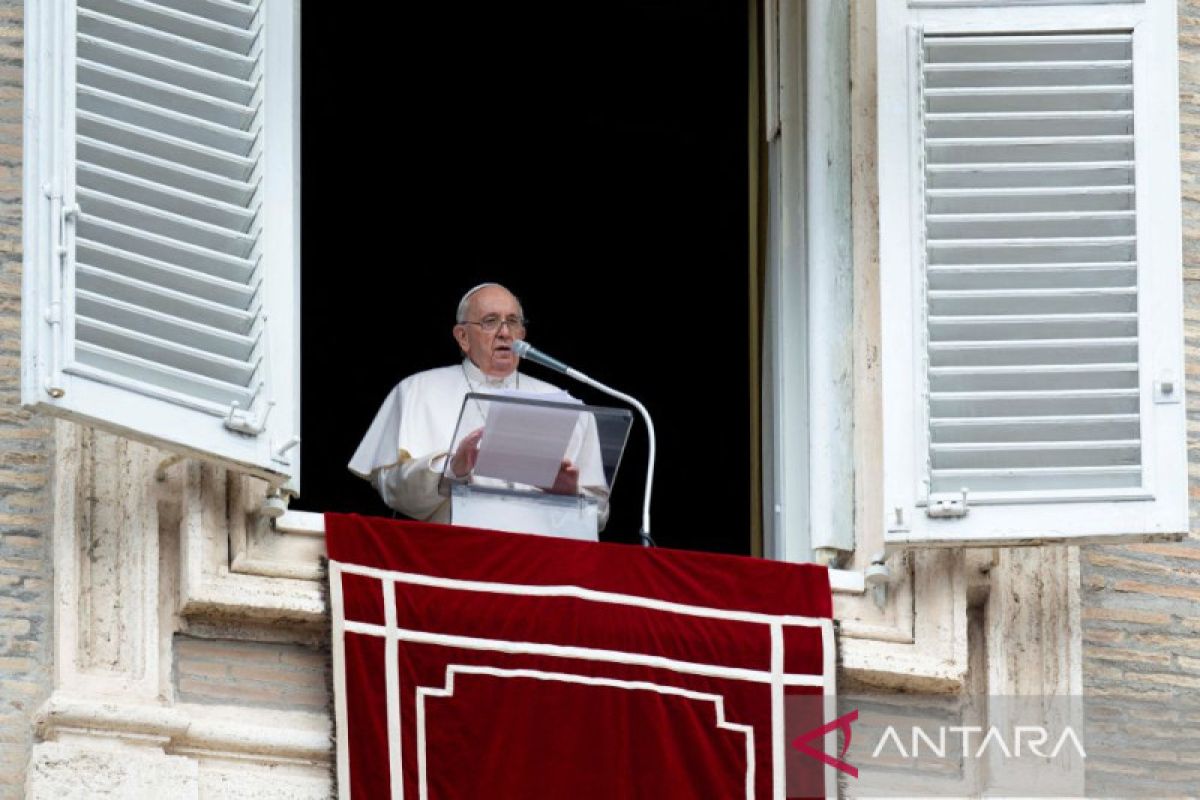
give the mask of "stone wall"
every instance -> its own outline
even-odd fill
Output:
[[[1162,701],[1160,724],[1140,729],[1139,747],[1125,758],[1106,759],[1110,786],[1144,794],[1152,778],[1168,789],[1173,772],[1182,765],[1200,763],[1200,754],[1182,752],[1172,738],[1189,727],[1170,724],[1171,714],[1183,713],[1194,720],[1197,708],[1180,708],[1200,691],[1200,543],[1197,515],[1200,511],[1200,308],[1200,0],[1179,0],[1181,131],[1186,360],[1192,512],[1192,537],[1184,543],[1084,547],[1081,552],[1084,687],[1088,694],[1120,696],[1134,694],[1147,702]]]
[[[48,537],[50,501],[48,487],[52,449],[49,422],[19,408],[22,184],[23,49],[22,4],[15,0],[0,0],[0,800],[14,800],[20,796],[33,737],[32,717],[51,690],[51,557]]]

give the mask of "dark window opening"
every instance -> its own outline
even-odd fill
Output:
[[[385,395],[402,376],[459,359],[450,334],[455,304],[463,290],[482,280],[499,280],[520,295],[530,320],[529,341],[598,379],[640,398],[655,416],[660,454],[654,493],[654,535],[662,546],[741,553],[750,552],[750,411],[747,278],[747,8],[738,2],[678,0],[595,4],[420,4],[340,27],[310,13],[303,31],[302,214],[302,494],[293,508],[391,514],[367,484],[348,472],[345,465]],[[602,540],[634,542],[640,522],[647,439],[637,421],[613,494],[613,513]],[[597,405],[617,402],[530,364],[522,367]]]

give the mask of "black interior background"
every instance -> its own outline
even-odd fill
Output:
[[[352,17],[308,12],[303,19],[302,134],[302,415],[303,460],[301,509],[390,514],[366,483],[351,475],[345,466],[383,398],[408,373],[457,361],[451,333],[455,305],[463,290],[485,279],[504,282],[523,300],[533,344],[644,402],[654,416],[660,443],[653,504],[655,538],[663,546],[741,553],[750,551],[747,259],[747,6],[727,0],[624,1],[603,3],[470,3],[380,4]],[[606,541],[636,542],[646,455],[645,430],[637,421],[617,480]],[[588,402],[617,403],[533,365],[525,370],[560,385]]]

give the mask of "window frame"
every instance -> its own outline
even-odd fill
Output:
[[[778,97],[779,127],[767,130],[767,226],[763,392],[764,556],[790,562],[844,562],[855,550],[854,495],[854,293],[850,196],[851,116],[849,90],[851,30],[849,6],[837,0],[820,0],[802,5],[786,3],[766,9],[765,35],[779,37],[765,46],[778,52],[778,69],[768,72],[767,98]],[[841,584],[857,587],[856,573],[848,572]]]

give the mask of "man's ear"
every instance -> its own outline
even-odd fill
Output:
[[[466,327],[461,324],[456,324],[452,331],[453,336],[463,353],[467,353],[469,349]]]

